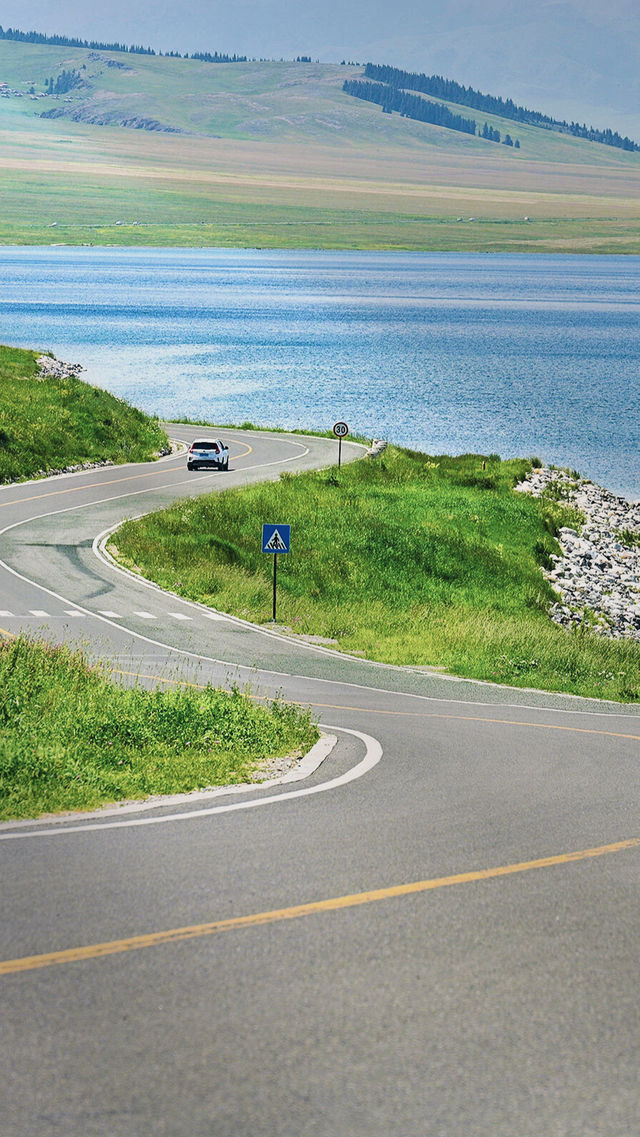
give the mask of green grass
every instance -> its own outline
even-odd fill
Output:
[[[182,501],[169,509],[124,525],[113,538],[117,556],[166,588],[261,624],[271,617],[272,561],[260,552],[261,522],[280,520],[292,524],[292,555],[279,558],[278,617],[282,625],[299,633],[326,636],[339,649],[389,663],[419,666],[443,666],[455,674],[515,685],[627,701],[640,699],[640,647],[635,643],[606,640],[583,630],[568,632],[551,622],[546,611],[554,596],[540,569],[559,548],[554,536],[560,524],[577,524],[580,520],[560,502],[536,500],[511,488],[531,465],[525,460],[503,461],[471,455],[435,458],[390,447],[381,461],[363,460],[329,472],[283,475],[277,483]]]
[[[96,808],[105,803],[250,781],[266,758],[306,752],[319,735],[308,714],[281,702],[259,707],[246,693],[178,685],[172,690],[125,689],[65,646],[56,647],[22,638],[0,642],[0,819],[35,817],[43,813]]]
[[[640,547],[640,533],[634,530],[625,529],[618,533],[618,538],[622,544],[630,548],[636,548]]]
[[[60,244],[75,247],[83,245],[133,247],[308,249],[505,253],[637,254],[640,249],[640,222],[607,218],[584,219],[558,218],[525,222],[490,218],[461,225],[448,218],[424,218],[407,215],[349,211],[286,210],[258,203],[242,209],[240,218],[235,204],[217,203],[220,215],[216,223],[160,220],[132,225],[109,223],[59,223],[54,230],[41,223],[29,224],[17,217],[12,221],[0,222],[0,245],[37,245]],[[113,213],[140,214],[138,206],[130,201]],[[142,208],[151,213],[157,208],[151,197]],[[167,217],[166,199],[158,209],[158,217]]]
[[[157,423],[142,412],[103,390],[92,386],[75,377],[63,379],[39,379],[35,352],[0,345],[0,482],[20,480],[84,462],[110,461],[118,463],[150,460],[168,447],[168,439]]]

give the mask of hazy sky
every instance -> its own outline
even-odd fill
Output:
[[[138,0],[112,0],[96,8],[80,0],[1,0],[0,24],[101,40],[142,43],[164,51],[224,50],[261,58],[290,58],[302,53],[326,61],[355,60],[393,63],[414,70],[438,73],[567,118],[580,118],[637,135],[640,131],[640,3],[636,0],[485,0],[401,0],[382,3],[375,0],[199,0],[157,0],[152,4]]]

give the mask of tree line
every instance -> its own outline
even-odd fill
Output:
[[[181,54],[175,51],[164,53],[145,46],[133,44],[129,45],[117,42],[105,42],[93,40],[87,40],[61,35],[50,35],[33,31],[25,32],[10,27],[5,30],[0,24],[0,40],[9,40],[27,43],[68,47],[164,57],[194,59],[207,62],[218,63],[247,62],[248,56],[232,55],[216,52],[198,52]]]
[[[82,48],[139,54],[155,55],[157,54],[152,48],[134,44],[128,45],[116,42],[111,43],[84,40],[74,37],[69,37],[62,35],[49,35],[33,31],[25,32],[10,27],[5,29],[0,25],[0,39],[37,44]]]
[[[444,105],[385,84],[363,80],[346,80],[343,84],[343,91],[355,97],[381,105],[383,113],[391,113],[395,111],[405,117],[477,136],[488,141],[499,143],[519,149],[521,144],[518,139],[514,141],[508,133],[502,139],[500,131],[485,123],[480,130],[475,120],[466,118],[452,112]]]
[[[214,63],[225,63],[248,62],[247,56],[241,56],[236,54],[230,55],[217,52],[212,53],[208,52],[196,52],[182,56],[178,53],[169,53],[178,58],[192,59],[205,62]]]
[[[476,121],[453,113],[445,106],[381,83],[375,83],[358,80],[346,80],[343,84],[343,91],[355,97],[380,104],[384,113],[396,111],[405,117],[441,126],[471,134],[476,134]]]
[[[640,146],[629,138],[609,129],[601,130],[574,122],[568,123],[518,105],[511,100],[485,94],[471,87],[467,87],[441,76],[407,72],[393,67],[366,63],[364,72],[365,78],[382,82],[394,88],[417,91],[515,121],[548,128],[582,138],[630,151],[640,151]]]

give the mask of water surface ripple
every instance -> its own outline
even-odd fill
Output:
[[[0,248],[2,342],[47,349],[86,366],[88,379],[163,417],[186,416],[214,421],[326,429],[339,417],[363,435],[383,437],[432,453],[473,451],[531,455],[574,468],[631,499],[640,497],[639,423],[640,419],[640,257],[604,257],[183,249],[51,248]]]

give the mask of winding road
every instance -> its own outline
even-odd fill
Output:
[[[187,474],[183,453],[143,466],[112,467],[0,488],[0,628],[75,642],[123,675],[151,684],[239,682],[310,705],[336,744],[305,780],[75,817],[0,825],[2,874],[1,985],[3,1071],[0,1113],[1,1137],[622,1137],[640,1132],[638,974],[640,838],[640,709],[443,678],[435,672],[375,665],[276,634],[181,600],[121,571],[101,554],[101,538],[121,521],[184,497],[335,462],[336,443],[326,439],[230,431],[230,472]],[[188,442],[194,429],[175,425],[171,435]],[[344,441],[345,459],[362,451]]]

